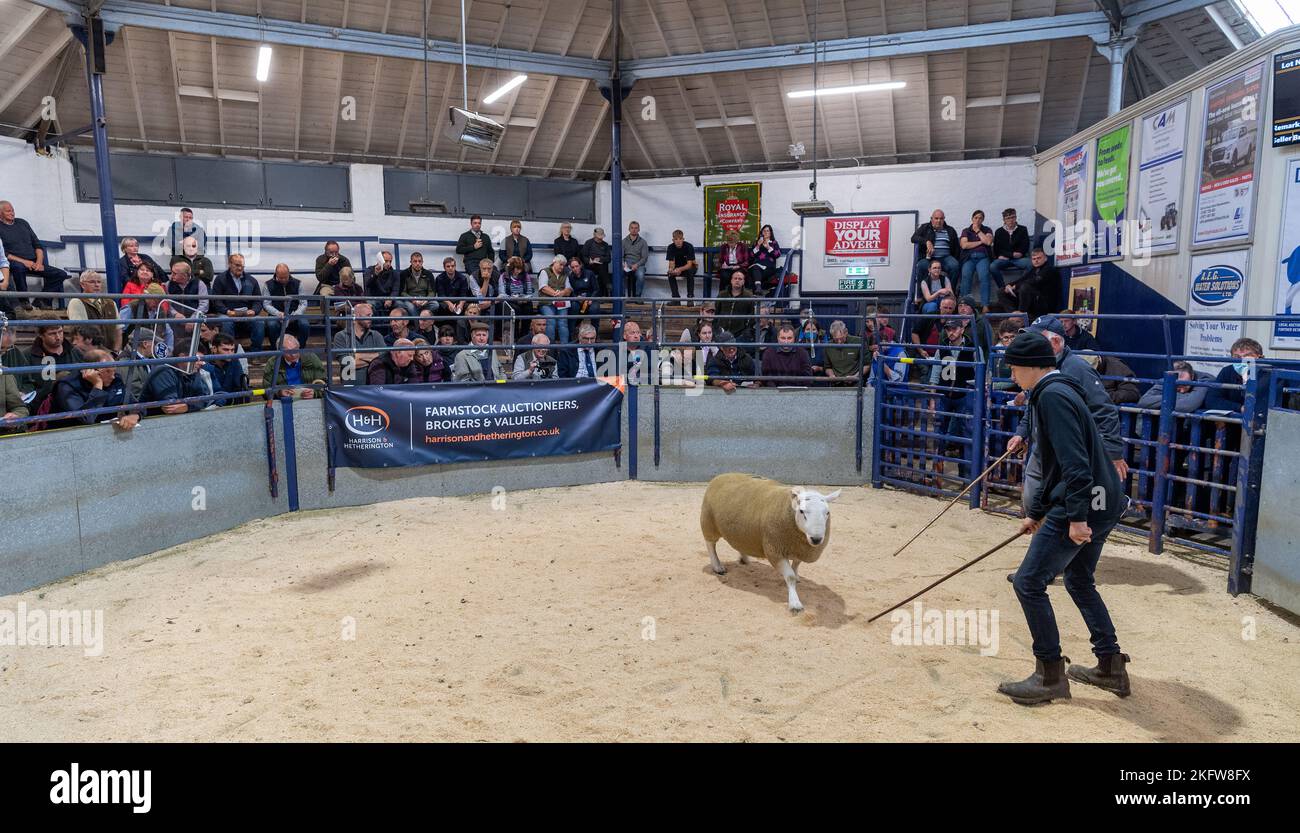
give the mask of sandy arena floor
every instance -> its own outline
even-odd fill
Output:
[[[1126,700],[1076,684],[1072,700],[1035,708],[1017,707],[993,691],[1000,679],[1023,677],[1031,667],[1028,632],[1005,574],[1018,563],[1023,543],[1003,551],[924,597],[927,607],[998,609],[1000,652],[985,658],[976,647],[891,645],[891,621],[864,621],[1010,534],[1011,521],[956,508],[898,559],[888,554],[942,506],[937,500],[853,487],[833,507],[832,543],[820,562],[805,566],[799,592],[807,610],[797,617],[786,612],[784,584],[766,562],[740,567],[730,547],[718,547],[730,573],[718,578],[708,568],[697,520],[703,485],[616,484],[506,494],[506,508],[494,512],[490,498],[422,499],[365,508],[282,516],[25,594],[0,598],[0,607],[104,609],[104,655],[88,658],[76,647],[0,647],[0,741],[107,740],[681,740],[1170,740],[1300,740],[1300,628],[1248,597],[1227,597],[1223,571],[1111,543],[1098,575],[1132,667],[1134,695]],[[1068,655],[1089,661],[1086,630],[1059,584],[1051,590]],[[1256,639],[1243,640],[1243,617],[1255,617]],[[355,618],[355,639],[344,639],[345,617]]]

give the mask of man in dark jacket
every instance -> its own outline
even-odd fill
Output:
[[[993,260],[990,265],[990,271],[1000,285],[1005,285],[1003,270],[1010,268],[1019,268],[1023,273],[1031,269],[1029,235],[1026,228],[1017,222],[1017,213],[1015,209],[1009,208],[1002,211],[1003,225],[995,231],[993,242]]]
[[[1049,264],[1045,252],[1040,248],[1034,248],[1030,258],[1030,269],[1017,280],[1007,283],[1003,290],[1005,294],[1011,297],[1019,310],[1025,313],[1028,320],[1033,320],[1043,315],[1054,313],[1059,309],[1062,288],[1060,275],[1056,268]]]
[[[108,366],[101,369],[87,369],[69,374],[57,382],[54,387],[50,413],[55,414],[120,406],[125,402],[125,388],[121,379],[117,377],[115,367]],[[93,424],[118,419],[120,411],[84,415],[53,420],[48,423],[48,428],[59,428]],[[108,363],[113,361],[112,355],[105,350],[92,348],[82,358],[85,363]],[[136,423],[132,420],[129,424],[121,424],[121,428],[128,429]]]
[[[1081,326],[1079,319],[1073,317],[1074,310],[1066,310],[1059,317],[1064,333],[1065,345],[1072,350],[1095,351],[1100,350],[1099,343],[1090,331]],[[1097,320],[1093,318],[1089,323]]]
[[[381,315],[386,315],[397,302],[392,299],[401,294],[402,284],[401,274],[395,269],[393,254],[388,251],[382,251],[378,261],[370,267],[364,278],[364,294],[378,298],[373,303],[375,310]]]
[[[1128,503],[1079,386],[1059,371],[1051,344],[1038,333],[1023,332],[1007,348],[1006,359],[1017,385],[1030,392],[1029,405],[1038,433],[1043,469],[1042,487],[1028,504],[1021,530],[1034,536],[1012,583],[1032,634],[1037,670],[1022,682],[1003,682],[997,689],[1018,704],[1031,705],[1070,697],[1069,679],[1102,688],[1123,697],[1130,693],[1126,655],[1121,652],[1109,613],[1095,586],[1094,572],[1106,539]],[[1046,588],[1050,580],[1063,573],[1066,588],[1088,628],[1098,667],[1071,665],[1061,653],[1060,636]]]
[[[214,299],[210,302],[210,314],[239,319],[221,322],[222,332],[233,338],[239,337],[241,329],[249,336],[251,349],[259,350],[264,342],[265,330],[265,320],[260,314],[262,310],[262,291],[255,277],[245,271],[244,257],[236,252],[228,257],[226,270],[215,278],[212,289],[213,295],[239,295],[241,300],[233,301]]]
[[[315,272],[318,282],[316,294],[329,296],[333,293],[333,288],[339,284],[339,272],[345,267],[351,268],[350,260],[346,257],[340,254],[340,247],[337,241],[330,240],[326,243],[324,252],[315,261]]]
[[[1235,363],[1226,365],[1220,371],[1214,381],[1222,384],[1235,385],[1244,385],[1254,371],[1255,362],[1263,358],[1263,349],[1259,342],[1249,338],[1240,338],[1233,343],[1230,350]],[[1206,396],[1205,407],[1212,410],[1223,410],[1238,413],[1244,408],[1245,394],[1244,390],[1217,388],[1208,389]]]
[[[913,270],[912,283],[917,282],[928,268],[928,264],[931,259],[939,259],[950,281],[955,285],[960,268],[958,258],[960,249],[957,231],[945,222],[945,213],[937,208],[932,214],[929,222],[921,224],[911,238],[911,242],[918,247],[917,252],[918,260]]]
[[[151,371],[140,400],[146,402],[163,402],[168,403],[148,409],[150,415],[166,414],[170,415],[202,410],[208,407],[209,402],[178,402],[177,400],[208,395],[209,391],[201,376],[202,362],[197,361],[179,366],[168,364],[158,365]]]
[[[709,360],[705,372],[711,385],[722,388],[726,393],[732,393],[740,385],[751,387],[755,383],[747,377],[755,376],[755,367],[752,357],[745,351],[736,348],[736,338],[725,330],[714,339],[719,343],[719,350]]]
[[[480,261],[484,259],[495,260],[493,247],[490,237],[482,231],[482,217],[476,214],[471,217],[469,230],[463,233],[458,239],[455,252],[463,257],[464,271],[468,274],[477,274]]]
[[[1108,355],[1096,357],[1098,360],[1095,367],[1112,402],[1117,405],[1132,404],[1140,400],[1140,392],[1134,371],[1120,358]]]

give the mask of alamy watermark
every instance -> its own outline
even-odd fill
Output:
[[[29,609],[25,602],[19,602],[15,610],[0,609],[0,646],[75,647],[81,647],[86,657],[99,657],[103,652],[103,610]]]
[[[999,650],[999,609],[953,609],[925,608],[921,601],[916,601],[911,609],[904,608],[891,613],[890,619],[894,626],[890,639],[892,644],[898,646],[965,646],[978,647],[981,656],[996,656]]]

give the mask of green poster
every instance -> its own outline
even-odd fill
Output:
[[[737,231],[741,241],[751,244],[757,239],[761,225],[761,183],[743,183],[706,185],[704,189],[705,209],[705,233],[704,246],[717,248],[723,244],[728,232]],[[706,258],[706,269],[713,270],[713,255]]]
[[[1130,125],[1125,125],[1098,138],[1096,147],[1093,222],[1095,236],[1090,260],[1122,257],[1123,248],[1123,225],[1128,196],[1130,144]]]

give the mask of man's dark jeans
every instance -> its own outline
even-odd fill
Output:
[[[1024,559],[1012,581],[1031,632],[1035,657],[1047,661],[1055,661],[1061,657],[1060,637],[1053,609],[1046,591],[1047,583],[1063,572],[1065,588],[1080,611],[1089,630],[1094,654],[1099,657],[1120,652],[1114,627],[1105,604],[1096,590],[1094,572],[1106,539],[1118,519],[1092,524],[1092,540],[1082,545],[1074,544],[1068,536],[1068,521],[1055,514],[1048,514],[1034,535]]]
[[[20,292],[37,291],[60,293],[64,292],[64,283],[70,278],[64,270],[52,266],[46,263],[42,272],[33,272],[10,258],[10,272],[13,289]],[[42,299],[38,305],[54,308],[58,307],[59,299]],[[40,278],[42,282],[42,287],[39,291],[32,288],[30,279]]]

